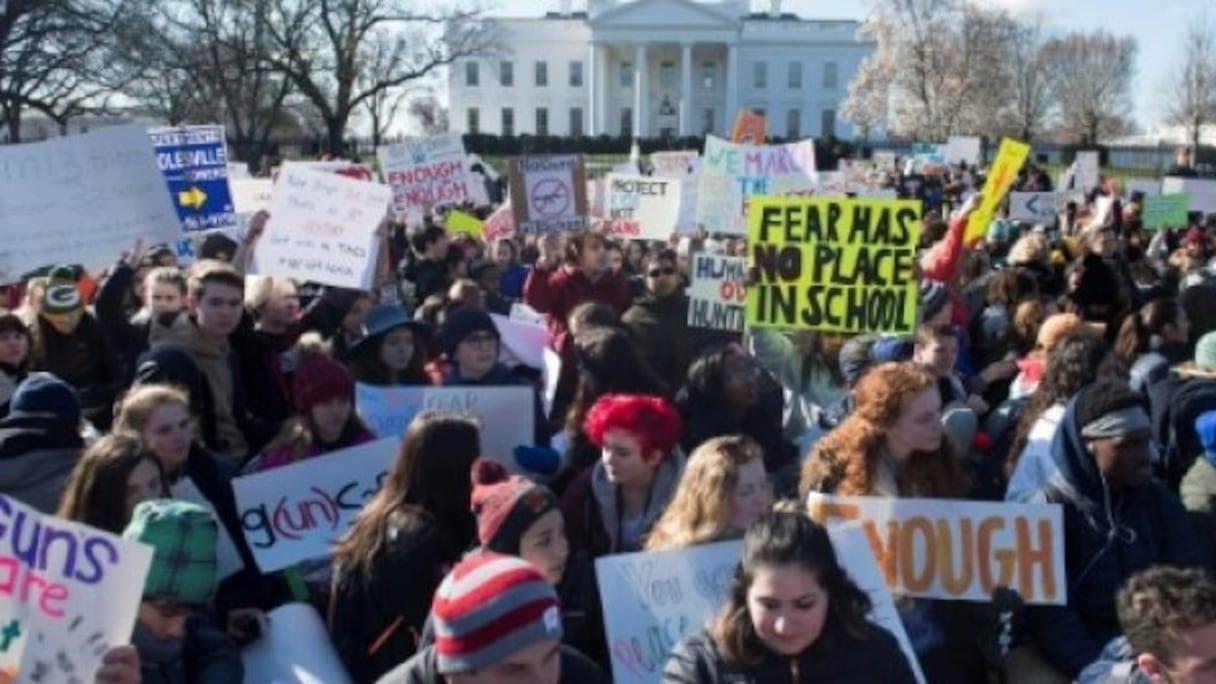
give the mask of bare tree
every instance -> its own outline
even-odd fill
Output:
[[[1205,15],[1201,20],[1192,22],[1185,38],[1181,62],[1166,86],[1165,101],[1169,123],[1185,127],[1193,149],[1198,150],[1203,125],[1216,121],[1216,35],[1208,19]]]
[[[275,48],[272,62],[313,106],[326,127],[329,151],[341,154],[346,126],[358,107],[384,91],[400,88],[462,57],[484,54],[497,46],[491,28],[475,11],[428,12],[409,0],[273,0],[274,16],[268,25]],[[368,77],[363,68],[375,61],[381,67],[375,77]]]
[[[410,100],[409,111],[410,115],[415,119],[425,134],[431,135],[447,131],[449,126],[448,111],[441,106],[437,98],[433,95],[427,95]]]
[[[1130,85],[1134,73],[1137,48],[1135,39],[1129,36],[1119,37],[1099,30],[1091,33],[1076,32],[1048,41],[1044,49],[1046,68],[1053,70],[1056,76],[1053,91],[1065,128],[1074,131],[1082,144],[1095,144],[1114,127],[1124,125],[1121,121],[1121,114],[1130,109]]]
[[[868,24],[863,30],[878,43],[878,48],[864,59],[850,81],[846,96],[841,106],[841,115],[843,119],[852,123],[858,131],[862,140],[867,141],[874,132],[888,128],[891,103],[891,78],[894,68],[890,61],[893,53],[889,46],[892,38],[882,34],[891,27],[878,24]]]
[[[1007,117],[1009,131],[1023,141],[1031,141],[1049,125],[1054,108],[1052,93],[1056,73],[1047,62],[1045,21],[1042,14],[1037,14],[1032,17],[1019,21],[1010,44],[1009,56],[1010,95],[1011,105]]]

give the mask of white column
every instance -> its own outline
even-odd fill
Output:
[[[729,134],[739,107],[738,102],[738,45],[732,43],[727,46],[727,59],[725,80],[726,84],[726,109],[722,118],[723,123],[722,130]]]
[[[681,43],[681,63],[682,67],[681,80],[681,94],[679,114],[679,135],[684,136],[690,135],[692,130],[693,111],[692,92],[692,45],[688,43]]]
[[[601,85],[598,72],[598,50],[599,46],[597,42],[593,41],[589,43],[588,57],[587,80],[587,107],[585,116],[586,124],[585,128],[587,135],[594,137],[599,134],[599,129],[601,125],[600,115],[597,109],[597,92]]]
[[[648,111],[649,99],[647,59],[647,45],[639,43],[635,47],[634,72],[635,97],[634,106],[634,138],[642,138],[648,136],[648,123],[649,115]]]

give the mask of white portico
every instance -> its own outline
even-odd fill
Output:
[[[449,71],[450,119],[453,131],[509,134],[663,137],[728,132],[736,112],[745,107],[765,113],[770,134],[787,137],[852,135],[835,117],[851,76],[875,44],[857,39],[858,21],[812,21],[781,11],[780,1],[770,2],[767,12],[750,12],[748,0],[701,2],[690,0],[590,0],[585,11],[561,10],[536,19],[507,18],[496,20],[507,50],[500,58],[460,61]],[[469,62],[481,62],[485,67],[469,67]]]

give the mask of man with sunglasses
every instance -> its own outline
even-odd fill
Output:
[[[677,254],[669,248],[647,254],[643,264],[645,295],[623,314],[622,321],[635,339],[644,357],[673,391],[683,385],[689,367],[697,352],[713,343],[709,331],[693,330],[687,326],[689,301],[679,272]]]

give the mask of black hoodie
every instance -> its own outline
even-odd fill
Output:
[[[77,426],[53,414],[45,413],[12,414],[0,421],[0,491],[17,499],[45,513],[54,514],[68,477],[79,459],[84,445]]]

